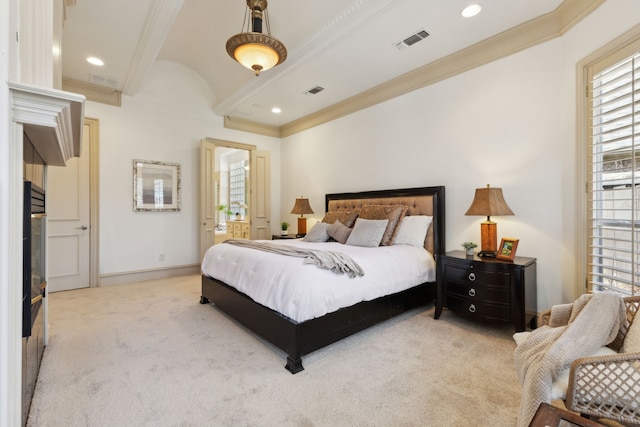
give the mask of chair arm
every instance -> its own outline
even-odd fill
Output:
[[[569,376],[569,381],[565,403],[568,409],[587,415],[611,419],[626,423],[640,425],[640,352],[636,352],[583,358],[577,360],[572,363]]]

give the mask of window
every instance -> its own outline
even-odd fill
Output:
[[[234,215],[240,215],[243,219],[246,213],[247,203],[246,196],[247,190],[247,186],[246,182],[247,178],[248,160],[241,160],[230,165],[230,193],[229,197],[230,203],[230,208]]]
[[[588,288],[597,291],[612,291],[626,295],[640,295],[640,39],[593,64],[588,69],[589,90],[588,94],[590,141],[587,158],[588,169],[587,202],[588,221],[587,276]]]

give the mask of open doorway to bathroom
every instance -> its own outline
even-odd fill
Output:
[[[270,157],[268,152],[256,150],[256,146],[207,138],[201,141],[201,242],[200,246],[201,258],[210,246],[230,238],[267,239],[270,235]]]

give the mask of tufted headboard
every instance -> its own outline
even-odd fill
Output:
[[[445,253],[445,186],[433,186],[416,188],[392,190],[366,191],[362,192],[326,194],[325,199],[325,211],[349,211],[358,210],[365,205],[408,205],[407,215],[427,215],[432,216],[433,220],[425,240],[425,248],[434,255]]]

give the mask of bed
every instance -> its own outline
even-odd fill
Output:
[[[250,274],[261,264],[274,264],[273,257],[292,258],[247,248],[232,248],[231,244],[215,245],[208,251],[203,262],[201,304],[213,303],[219,309],[254,333],[281,349],[287,354],[286,369],[293,374],[303,371],[302,356],[412,309],[432,302],[436,294],[435,276],[430,276],[428,281],[412,284],[399,291],[392,290],[380,297],[368,296],[362,300],[340,308],[326,307],[319,313],[300,313],[277,307],[246,290],[252,297],[237,288],[244,289],[236,276]],[[408,257],[421,256],[426,252],[431,259],[445,251],[445,192],[444,185],[418,188],[327,194],[325,198],[326,219],[334,213],[343,216],[347,212],[359,212],[363,207],[380,206],[407,206],[405,216],[428,216],[432,218],[423,246],[418,252],[406,252]],[[291,276],[297,268],[306,271],[304,278],[293,276],[293,282],[317,281],[321,270],[314,266],[294,267],[283,267],[282,272],[255,274],[263,289],[269,283],[273,286],[279,285],[276,275]],[[214,256],[221,260],[233,251],[255,252],[255,259],[248,261],[233,258],[232,263],[240,263],[239,273],[230,273],[224,269],[230,264],[218,263],[218,271],[207,266],[217,264],[206,258]],[[375,262],[361,257],[360,250],[341,246],[354,252],[354,257],[367,266],[364,276],[354,280],[369,278],[376,275]],[[385,257],[402,258],[400,244],[395,248],[387,247]],[[272,242],[304,247],[305,243],[283,241]],[[326,244],[332,251],[342,244],[334,242]],[[309,300],[322,300],[322,297],[310,296]],[[298,265],[303,263],[297,258]]]

